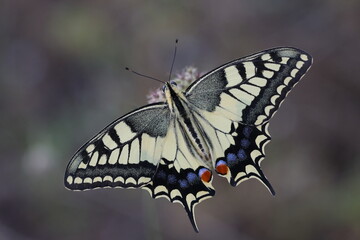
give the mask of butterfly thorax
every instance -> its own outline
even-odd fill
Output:
[[[194,117],[192,113],[194,109],[190,109],[189,104],[185,96],[176,86],[166,82],[164,89],[167,103],[174,121],[174,124],[178,124],[180,128],[182,133],[188,141],[188,145],[194,150],[193,153],[195,157],[200,158],[211,169],[212,167],[211,156],[208,144],[205,140],[203,133],[204,132],[196,122]]]

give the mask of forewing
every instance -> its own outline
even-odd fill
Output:
[[[293,48],[274,48],[243,58],[228,63],[212,71],[205,75],[188,87],[186,94],[188,101],[198,108],[210,112],[225,116],[230,119],[248,125],[261,125],[268,121],[278,109],[281,103],[292,88],[301,78],[309,68],[312,62],[311,56],[301,50]]]
[[[195,230],[198,231],[195,219],[194,208],[197,204],[204,200],[213,196],[216,193],[211,185],[211,179],[207,182],[203,181],[200,176],[204,171],[210,174],[212,173],[206,168],[193,151],[188,139],[186,138],[183,130],[179,124],[179,119],[173,119],[174,121],[170,124],[169,131],[165,140],[162,156],[162,160],[159,165],[153,180],[143,187],[145,189],[149,191],[150,195],[154,198],[164,197],[173,202],[178,202],[183,205]]]
[[[170,113],[166,104],[159,103],[145,106],[126,115],[113,122],[78,150],[73,157],[68,165],[65,175],[65,186],[72,190],[81,190],[92,189],[100,187],[140,187],[150,182],[155,173],[161,158],[161,153],[170,122]]]

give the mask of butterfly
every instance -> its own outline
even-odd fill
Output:
[[[67,167],[64,180],[65,187],[72,190],[83,190],[109,187],[132,188],[141,188],[147,190],[153,198],[165,197],[171,201],[182,204],[187,213],[194,230],[199,231],[195,220],[194,207],[202,201],[212,197],[215,193],[212,183],[213,173],[225,177],[233,187],[248,179],[255,178],[264,184],[274,196],[274,190],[259,166],[264,157],[264,148],[271,138],[267,130],[269,121],[290,91],[303,76],[312,64],[312,57],[304,51],[295,48],[281,47],[263,51],[225,64],[213,70],[196,80],[183,92],[173,81],[166,82],[163,87],[165,101],[146,105],[123,116],[111,123],[78,150],[72,158]]]

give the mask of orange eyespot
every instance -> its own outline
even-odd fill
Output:
[[[210,182],[212,177],[212,175],[211,171],[205,168],[203,168],[199,170],[199,177],[200,177],[202,181],[206,182]]]
[[[223,160],[219,160],[216,165],[216,168],[215,168],[217,172],[218,173],[222,175],[226,175],[228,173],[229,169],[225,161]]]
[[[216,167],[217,174],[218,173],[222,175],[226,175],[228,171],[228,169],[227,165],[223,164],[219,165]]]

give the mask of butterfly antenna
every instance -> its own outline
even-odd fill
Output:
[[[172,72],[174,64],[176,58],[177,50],[178,39],[176,39],[175,44],[175,48],[173,58],[171,67],[169,77],[169,81],[171,80]]]
[[[163,81],[155,78],[153,77],[148,76],[137,72],[127,67],[125,68],[128,72],[129,71],[139,76],[150,79],[160,82],[165,83],[167,83]]]

